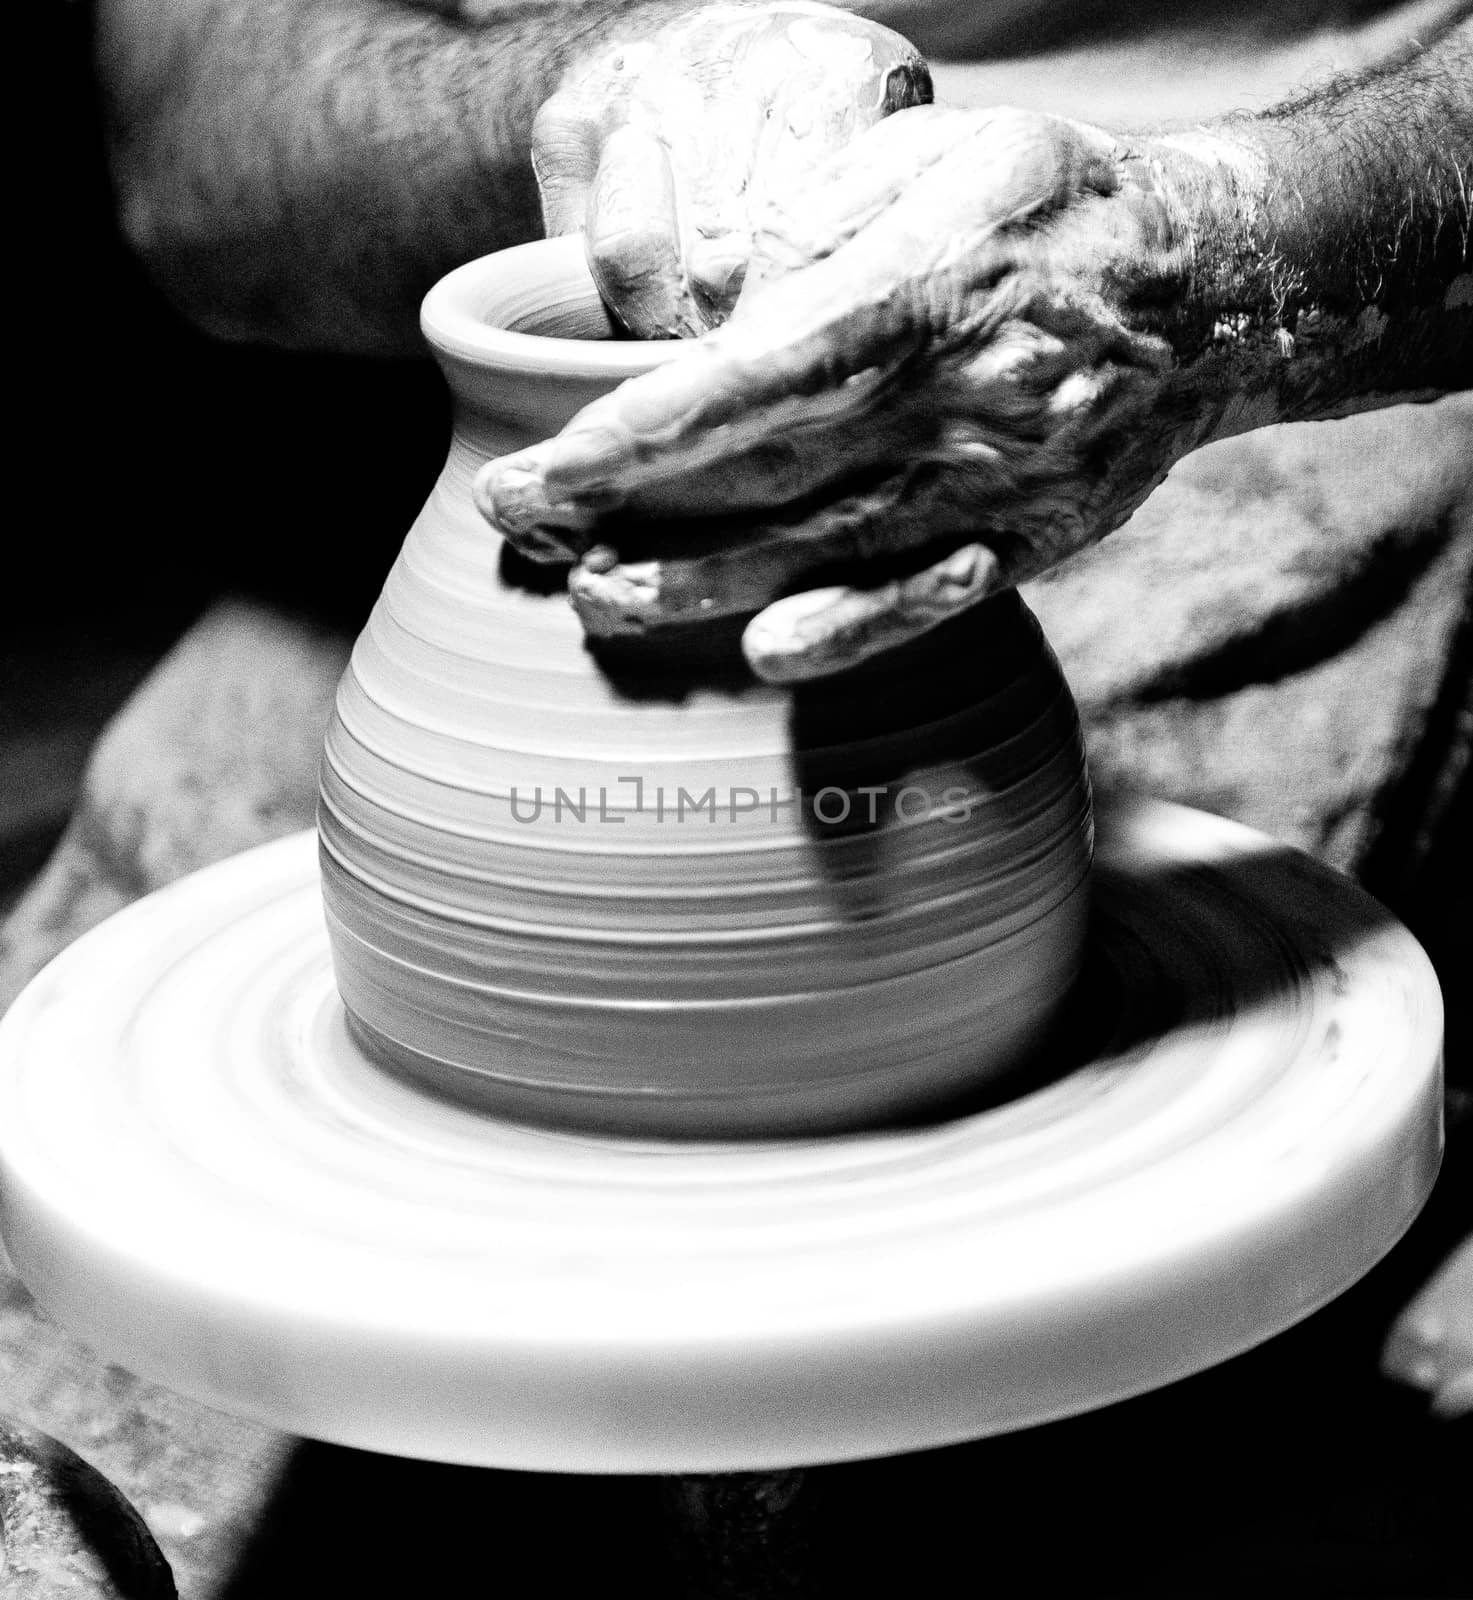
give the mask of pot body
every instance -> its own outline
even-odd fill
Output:
[[[575,238],[504,252],[451,273],[426,299],[425,328],[456,398],[451,453],[354,650],[325,745],[319,815],[324,902],[338,985],[353,1029],[378,1060],[435,1090],[508,1116],[602,1132],[710,1137],[794,1134],[864,1126],[939,1109],[1020,1063],[1048,1026],[1078,972],[1093,832],[1078,718],[1056,662],[1022,601],[1006,594],[912,648],[827,681],[788,691],[755,682],[735,655],[609,661],[589,649],[565,595],[509,553],[473,507],[469,483],[483,461],[548,435],[613,383],[692,347],[611,342]]]

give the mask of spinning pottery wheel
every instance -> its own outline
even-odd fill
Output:
[[[1088,956],[1068,1029],[1009,1097],[909,1127],[822,1138],[715,1144],[621,1139],[533,1129],[431,1096],[380,1068],[352,1039],[332,980],[311,836],[296,836],[213,867],[128,909],[63,953],[0,1024],[0,1137],[6,1246],[42,1305],[108,1357],[210,1403],[297,1433],[383,1451],[508,1468],[633,1472],[744,1470],[896,1452],[1000,1432],[1101,1405],[1221,1361],[1293,1323],[1350,1285],[1396,1241],[1428,1195],[1440,1157],[1440,999],[1421,949],[1380,907],[1338,877],[1244,829],[1180,808],[1145,802],[1103,816]]]
[[[398,1454],[504,1467],[602,1472],[756,1471],[922,1448],[1027,1426],[1170,1382],[1266,1339],[1347,1287],[1395,1243],[1431,1189],[1441,1149],[1440,1000],[1428,961],[1404,929],[1346,881],[1242,828],[1176,807],[1140,801],[1103,814],[1090,884],[1091,821],[1072,703],[1033,624],[1010,597],[990,612],[995,661],[981,642],[918,731],[895,722],[892,708],[940,677],[928,659],[889,701],[877,678],[819,703],[810,757],[835,794],[879,772],[921,797],[920,815],[885,833],[813,827],[774,798],[789,712],[773,693],[718,685],[687,700],[607,689],[560,598],[505,582],[465,504],[475,462],[514,443],[498,413],[511,376],[524,437],[558,427],[579,384],[587,397],[671,352],[584,345],[550,390],[533,341],[499,340],[495,383],[483,359],[484,278],[463,270],[431,298],[432,335],[462,407],[449,463],[358,647],[326,749],[320,838],[295,836],[211,868],[130,908],[62,953],[0,1022],[0,1197],[8,1251],[42,1305],[107,1356],[202,1400],[300,1434]],[[551,793],[639,774],[772,787],[770,821],[731,811],[732,834],[666,830],[639,808],[601,835],[522,829],[508,754],[549,753]],[[575,242],[553,241],[525,278],[577,335],[590,332]],[[533,633],[551,639],[551,678],[520,675]]]

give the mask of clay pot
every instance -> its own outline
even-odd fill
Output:
[[[1026,1059],[1067,994],[1080,961],[1093,837],[1077,712],[1051,653],[1022,601],[1004,595],[918,645],[863,669],[791,692],[754,681],[730,638],[677,640],[658,654],[612,657],[590,648],[559,584],[506,548],[472,506],[470,480],[483,461],[553,433],[599,392],[690,347],[614,341],[574,239],[506,250],[450,273],[425,300],[423,326],[454,393],[456,420],[448,461],[357,643],[326,742],[319,816],[323,889],[337,982],[354,1032],[379,1061],[443,1093],[507,1116],[607,1132],[715,1136],[814,1133],[943,1109]]]

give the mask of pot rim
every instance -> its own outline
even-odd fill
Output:
[[[541,315],[583,316],[591,322],[608,317],[586,263],[581,233],[530,242],[486,255],[450,271],[433,286],[421,304],[421,329],[436,353],[492,370],[619,381],[659,367],[689,351],[694,341],[654,341],[562,337],[517,331],[507,323],[527,323]]]

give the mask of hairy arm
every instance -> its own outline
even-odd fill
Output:
[[[528,154],[533,116],[580,54],[614,35],[635,35],[677,12],[674,0],[467,0],[97,0],[97,49],[115,186],[124,231],[153,278],[187,316],[215,335],[295,347],[388,354],[419,352],[418,301],[439,275],[463,260],[540,234],[538,199]]]
[[[1182,363],[1182,381],[1199,386],[1220,413],[1216,431],[1227,434],[1268,421],[1325,417],[1402,398],[1430,395],[1473,385],[1473,269],[1469,230],[1473,220],[1473,15],[1466,14],[1433,43],[1375,72],[1337,81],[1286,105],[1162,139],[1136,160],[1156,166],[1156,187],[1184,225],[1193,284],[1165,329]],[[1175,154],[1198,158],[1174,167]]]

